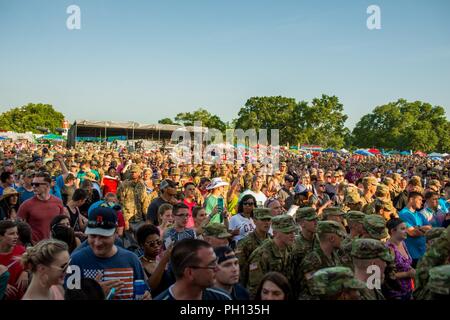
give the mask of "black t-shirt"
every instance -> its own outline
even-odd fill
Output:
[[[224,291],[222,289],[214,288],[206,288],[202,293],[202,300],[222,300],[220,301],[232,300],[230,296]],[[173,295],[172,292],[173,285],[166,290],[156,297],[155,296],[154,300],[176,300]]]
[[[147,220],[150,220],[155,226],[159,226],[158,215],[158,210],[161,205],[170,202],[163,200],[160,196],[152,201],[147,211]]]

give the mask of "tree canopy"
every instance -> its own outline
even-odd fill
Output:
[[[18,132],[28,132],[39,133],[38,127],[43,127],[47,128],[54,133],[56,128],[60,128],[64,119],[64,115],[54,109],[52,105],[46,104],[34,104],[30,103],[24,106],[13,108],[5,112],[0,115],[0,129]]]
[[[426,152],[434,151],[445,152],[450,150],[450,137],[448,133],[450,128],[450,122],[446,119],[444,107],[438,106],[432,106],[431,104],[419,101],[409,102],[403,99],[398,100],[375,108],[371,113],[362,117],[355,127],[352,133],[353,143],[359,147],[374,147],[390,148],[400,150],[418,150]]]

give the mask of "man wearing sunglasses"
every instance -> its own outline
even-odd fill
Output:
[[[231,300],[231,297],[223,290],[216,288],[211,288],[214,284],[215,275],[218,270],[218,260],[211,245],[205,241],[197,239],[184,239],[176,244],[171,255],[171,261],[174,274],[175,274],[176,282],[153,300]]]
[[[50,176],[46,173],[39,173],[34,176],[31,184],[33,188],[34,196],[23,203],[19,208],[18,213],[18,217],[29,224],[32,230],[32,242],[34,244],[44,239],[49,239],[51,234],[50,229],[50,224],[54,217],[61,214],[64,214],[64,207],[62,201],[58,198],[50,194],[51,183],[52,181]]]

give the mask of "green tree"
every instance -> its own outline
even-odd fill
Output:
[[[254,97],[249,99],[239,113],[236,122],[236,128],[241,128],[245,130],[252,128],[280,129],[280,143],[283,144],[318,144],[325,147],[333,147],[338,148],[344,146],[344,138],[348,131],[344,126],[347,117],[343,112],[343,106],[337,97],[331,96],[323,95],[319,98],[314,99],[310,105],[304,101],[296,102],[295,98],[288,98],[279,96],[273,97]]]
[[[180,123],[186,126],[193,126],[195,121],[201,121],[203,127],[214,128],[224,132],[226,128],[226,124],[216,115],[214,115],[202,108],[200,108],[194,112],[178,113],[175,118],[175,121]]]
[[[174,122],[172,119],[168,118],[164,118],[158,121],[159,124],[163,124],[174,125],[179,125],[179,124]]]
[[[297,105],[296,100],[292,98],[288,98],[280,96],[275,96],[271,97],[253,97],[248,99],[244,107],[239,110],[238,118],[234,120],[235,128],[244,130],[253,129],[257,130],[262,129],[280,129],[280,144],[293,143],[301,138],[301,134],[296,123],[296,116],[295,112]],[[270,132],[268,132],[268,137],[270,140]]]
[[[300,129],[305,133],[308,143],[319,145],[324,147],[341,148],[344,146],[345,138],[348,133],[348,130],[345,126],[345,122],[348,117],[343,112],[343,104],[340,103],[338,97],[334,96],[323,95],[319,98],[313,98],[311,105],[298,104],[297,109],[298,117],[300,120]]]
[[[428,103],[419,101],[409,102],[403,99],[374,108],[371,114],[364,115],[356,125],[352,133],[355,145],[359,147],[373,147],[403,150],[411,150],[415,151],[420,150],[425,152],[436,151],[444,152],[449,150],[450,144],[450,138],[448,134],[450,125],[445,116],[445,110],[440,106],[433,106]]]
[[[39,133],[38,127],[43,127],[48,128],[51,132],[55,132],[55,129],[61,127],[64,118],[63,114],[55,110],[52,105],[46,104],[36,104],[28,103],[30,104],[20,107],[13,108],[5,112],[0,115],[0,129],[18,132],[28,132]]]

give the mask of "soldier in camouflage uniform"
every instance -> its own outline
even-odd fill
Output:
[[[253,220],[256,226],[256,229],[246,236],[246,237],[239,241],[236,252],[236,254],[239,260],[240,270],[240,283],[246,288],[248,281],[248,272],[249,264],[248,262],[251,255],[265,240],[271,238],[268,232],[270,228],[272,216],[271,214],[271,210],[267,208],[255,208],[253,211]]]
[[[352,243],[354,239],[361,238],[364,233],[364,228],[363,224],[364,222],[365,214],[359,211],[350,211],[346,213],[345,218],[347,222],[348,226],[350,230],[349,236],[344,239],[341,244],[342,254],[341,256],[342,264],[350,268],[353,268],[353,263],[351,257],[351,253]]]
[[[291,263],[289,275],[292,281],[292,289],[295,297],[298,297],[303,276],[298,270],[306,255],[313,250],[314,246],[318,246],[318,240],[316,234],[318,220],[318,216],[315,209],[311,207],[304,207],[297,209],[295,216],[296,223],[300,225],[301,229],[299,234],[296,238],[293,247],[291,255]]]
[[[330,208],[326,208],[323,210],[322,219],[324,221],[334,221],[339,223],[343,225],[344,227],[344,215],[345,213],[338,207],[328,207]]]
[[[293,218],[288,215],[280,215],[272,218],[272,227],[274,235],[274,239],[268,239],[252,253],[249,259],[249,273],[248,290],[253,298],[256,293],[257,288],[261,280],[266,273],[272,271],[277,271],[287,276],[289,270],[291,249],[295,239],[295,233],[297,230],[297,226]]]
[[[377,185],[377,190],[375,194],[375,200],[378,200],[384,203],[389,203],[389,206],[393,208],[393,205],[390,196],[389,189],[386,185],[382,184]],[[375,201],[363,207],[363,212],[367,214],[376,214],[375,204]]]
[[[436,239],[437,239],[443,234],[446,229],[442,227],[436,227],[429,230],[425,233],[426,242],[427,246],[427,250],[429,249]]]
[[[440,237],[434,240],[434,241],[423,257],[420,259],[416,268],[415,286],[414,297],[417,299],[422,299],[430,293],[427,287],[427,284],[429,280],[429,272],[431,268],[442,265],[450,264],[450,225],[441,235]]]
[[[351,269],[346,267],[336,266],[338,267],[332,267],[320,269],[319,271],[315,272],[310,282],[311,284],[311,293],[320,300],[360,300],[361,298],[359,291],[367,287],[365,283],[355,278]]]
[[[373,198],[376,192],[376,188],[378,184],[377,178],[373,177],[364,177],[362,181],[363,186],[364,190],[361,199],[363,208],[362,212],[366,212],[365,211],[364,207],[373,202]]]
[[[360,194],[358,192],[357,188],[353,187],[348,187],[345,189],[344,204],[344,205],[342,209],[343,212],[354,211],[358,211],[362,210],[363,202],[362,202]]]
[[[302,280],[299,289],[300,294],[299,299],[311,299],[311,294],[309,286],[309,282],[316,271],[323,268],[338,266],[342,264],[342,262],[339,256],[339,251],[342,240],[347,236],[344,227],[340,224],[334,221],[319,221],[317,227],[317,233],[319,241],[319,244],[314,247],[313,250],[306,255],[303,260],[298,271]]]
[[[429,274],[429,280],[427,285],[428,293],[424,298],[426,300],[450,300],[450,264],[440,266],[430,269]]]
[[[225,225],[220,223],[216,223],[212,222],[203,227],[203,236],[204,240],[210,244],[214,248],[225,246],[229,246],[229,239],[233,236],[228,231]]]
[[[394,259],[389,250],[381,241],[373,239],[355,239],[352,243],[352,249],[351,254],[353,261],[354,270],[356,278],[367,284],[365,288],[360,291],[362,300],[385,300],[385,299],[381,291],[381,285],[384,280],[384,270],[388,262],[392,263]],[[372,273],[368,272],[371,265],[379,268],[380,274],[379,272],[380,279],[376,279],[372,279]],[[369,284],[374,287],[370,289]],[[375,281],[379,280],[379,284]],[[377,283],[379,286],[377,289]]]
[[[136,231],[145,220],[145,213],[143,209],[144,202],[146,198],[146,189],[144,184],[141,179],[141,170],[139,166],[135,164],[130,166],[129,171],[131,175],[131,179],[124,182],[120,185],[117,191],[117,197],[122,206],[122,210],[126,225],[125,230],[130,229],[131,232]]]

